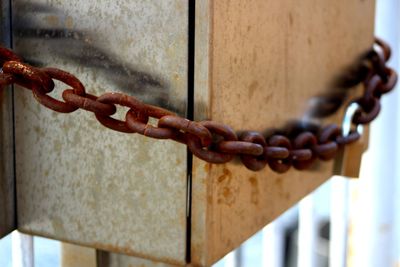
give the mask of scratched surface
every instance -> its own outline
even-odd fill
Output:
[[[186,147],[169,141],[155,141],[140,136],[116,133],[99,125],[93,114],[80,110],[70,115],[58,114],[39,105],[34,99],[30,92],[17,88],[15,96],[16,126],[16,166],[18,193],[18,213],[19,229],[25,232],[97,248],[175,263],[184,263],[186,230]],[[30,1],[16,0],[13,4],[13,33],[15,50],[33,64],[59,67],[77,75],[86,86],[87,91],[99,95],[107,91],[121,91],[134,95],[146,102],[163,106],[184,115],[187,90],[187,0],[146,1],[132,0],[117,1],[41,0]],[[59,97],[60,90],[56,90],[52,95]],[[65,85],[57,84],[59,89],[65,89]]]
[[[334,0],[330,1],[308,0],[299,2],[292,0],[277,1],[255,0],[246,1],[238,0],[197,1],[196,43],[196,57],[195,116],[199,119],[209,118],[230,125],[235,129],[265,131],[283,127],[290,121],[297,119],[319,123],[340,122],[342,113],[323,119],[316,119],[316,115],[322,115],[312,104],[324,94],[336,93],[343,90],[339,77],[373,44],[374,0]],[[333,162],[322,162],[309,171],[290,171],[280,176],[267,168],[255,174],[238,164],[211,165],[195,159],[193,168],[192,233],[191,249],[193,263],[208,266],[239,245],[330,177],[332,173]],[[348,94],[357,94],[355,89]]]

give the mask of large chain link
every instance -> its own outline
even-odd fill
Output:
[[[349,133],[344,135],[340,127],[333,124],[327,125],[315,130],[305,130],[298,132],[295,136],[276,134],[266,137],[259,132],[247,131],[238,136],[230,126],[213,121],[190,121],[162,108],[146,104],[131,96],[119,93],[106,93],[98,97],[87,93],[80,80],[70,73],[54,68],[38,68],[23,62],[22,58],[6,48],[0,46],[0,62],[2,69],[0,76],[0,88],[12,84],[17,84],[31,91],[37,101],[48,108],[58,112],[70,113],[78,109],[82,109],[94,113],[97,120],[104,126],[119,132],[134,133],[157,139],[170,139],[187,145],[192,153],[199,158],[211,163],[225,163],[231,161],[237,154],[243,163],[249,170],[258,171],[268,165],[273,170],[280,173],[288,171],[292,166],[299,170],[310,168],[317,158],[324,161],[333,159],[342,147],[357,141],[361,137],[356,129],[358,125],[367,124],[377,117],[381,108],[380,101],[381,96],[391,91],[397,82],[397,75],[394,70],[386,66],[391,54],[390,48],[383,40],[375,39],[375,45],[363,59],[364,66],[368,71],[356,78],[354,85],[363,82],[365,86],[364,94],[350,102],[358,104],[358,108],[351,119],[353,126]],[[53,80],[57,80],[73,88],[64,90],[61,96],[64,101],[56,99],[48,95],[55,87]],[[123,121],[110,117],[117,112],[117,105],[129,108]],[[150,118],[158,119],[158,125],[154,126],[148,123]]]

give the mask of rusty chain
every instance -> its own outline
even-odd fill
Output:
[[[341,129],[338,125],[331,124],[321,127],[317,131],[304,130],[294,136],[275,134],[266,138],[259,132],[247,131],[238,136],[232,128],[224,124],[212,121],[190,121],[162,108],[146,104],[131,96],[119,93],[106,93],[98,97],[87,93],[80,80],[70,73],[54,68],[38,68],[23,62],[22,58],[7,48],[0,47],[0,58],[2,69],[0,76],[0,88],[12,84],[16,84],[31,90],[36,100],[48,108],[61,113],[69,113],[81,109],[92,112],[101,124],[116,131],[127,133],[136,133],[156,139],[170,139],[187,145],[191,152],[199,158],[211,163],[226,163],[232,160],[238,154],[242,162],[249,170],[258,171],[268,165],[273,170],[280,173],[288,171],[292,166],[299,170],[310,168],[317,158],[324,161],[333,159],[341,148],[358,140],[361,136],[356,129],[358,125],[367,124],[377,117],[381,108],[380,101],[381,96],[391,91],[397,82],[397,73],[385,65],[391,55],[391,48],[381,39],[375,38],[375,44],[363,59],[363,65],[368,71],[358,76],[354,84],[363,82],[365,87],[364,94],[350,102],[359,105],[351,120],[353,126],[349,133],[344,136]],[[73,88],[62,91],[62,101],[47,95],[54,90],[55,85],[53,80],[57,80]],[[117,112],[117,105],[129,108],[123,121],[110,117]],[[158,125],[154,126],[148,123],[150,118],[158,119]]]

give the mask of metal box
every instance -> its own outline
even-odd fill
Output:
[[[356,61],[373,43],[374,0],[304,1],[226,0],[80,1],[38,0],[32,1],[12,0],[13,42],[15,51],[34,64],[62,68],[74,74],[83,81],[88,92],[98,95],[107,91],[120,91],[131,94],[148,103],[160,105],[183,115],[193,113],[196,120],[210,119],[225,123],[237,130],[254,130],[261,131],[284,126],[291,120],[309,120],[310,100],[336,89],[334,80]],[[99,125],[91,114],[79,110],[70,115],[58,114],[41,107],[27,91],[15,87],[15,141],[18,229],[24,232],[109,251],[180,265],[188,263],[198,266],[209,266],[240,244],[331,176],[334,162],[322,162],[310,171],[290,171],[284,174],[277,174],[268,169],[254,173],[236,162],[220,165],[208,164],[188,154],[185,146],[169,141],[154,141],[141,136],[116,133]],[[322,121],[340,123],[342,111]]]

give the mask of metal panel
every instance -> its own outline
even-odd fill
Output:
[[[152,258],[174,263],[185,263],[186,220],[186,147],[169,141],[154,141],[141,136],[116,133],[99,125],[92,114],[80,110],[70,115],[58,114],[40,106],[29,92],[18,88],[15,101],[16,115],[16,144],[19,229],[25,232],[106,250]],[[146,1],[135,0],[107,1],[53,0],[49,1],[41,0],[30,1],[16,0],[13,4],[14,43],[16,51],[35,64],[58,67],[77,75],[86,86],[88,92],[98,95],[107,91],[122,91],[138,97],[144,101],[172,109],[183,115],[186,108],[187,87],[188,5],[186,0]]]
[[[134,257],[121,254],[107,252],[98,250],[91,248],[87,248],[80,246],[70,244],[66,243],[62,243],[61,250],[62,254],[61,265],[63,267],[74,267],[78,266],[93,267],[128,267],[132,266],[149,267],[177,267],[177,265],[168,264],[141,258]]]
[[[318,123],[340,122],[342,111],[322,122],[309,117],[315,112],[310,104],[315,97],[346,89],[339,86],[338,79],[373,43],[374,0],[329,1],[307,0],[300,3],[292,0],[277,1],[253,0],[249,1],[233,0],[219,0],[204,6],[202,1],[198,1],[198,25],[207,25],[202,31],[196,31],[196,39],[208,44],[207,58],[203,58],[204,46],[196,46],[196,60],[206,68],[196,68],[195,108],[195,117],[208,118],[230,125],[237,130],[254,130],[266,132],[274,128],[283,128],[296,118]],[[322,162],[309,171],[291,171],[280,175],[267,168],[259,172],[251,172],[241,165],[234,163],[214,165],[195,159],[193,168],[192,259],[195,264],[209,265],[239,245],[250,236],[317,187],[332,175],[332,162]]]
[[[96,249],[79,246],[66,243],[61,243],[61,267],[72,267],[77,266],[94,267],[98,267],[96,253]]]
[[[134,257],[129,256],[120,254],[97,251],[97,257],[98,267],[131,267],[135,266],[146,267],[179,267],[177,265],[169,264],[151,260]],[[184,265],[179,265],[180,267]],[[67,267],[69,266],[64,266]]]
[[[11,87],[10,87],[0,89],[0,139],[0,155],[1,159],[0,164],[0,238],[16,228],[15,204],[14,171],[13,138],[13,129],[12,106],[12,94]],[[0,19],[1,23],[0,32],[0,39],[2,44],[8,46],[10,45],[11,32],[10,31],[10,7],[8,1],[0,1]]]

